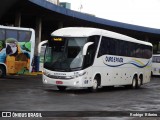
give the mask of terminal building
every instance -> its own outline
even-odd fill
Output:
[[[60,3],[59,0],[1,0],[1,6],[0,4],[1,9],[0,14],[0,25],[9,26],[23,27],[32,28],[36,31],[36,50],[37,52],[38,43],[39,43],[44,40],[49,39],[50,39],[50,35],[53,31],[63,27],[72,27],[76,26],[85,27],[92,27],[104,29],[116,32],[130,36],[143,41],[148,41],[152,43],[154,47],[153,48],[154,55],[160,53],[160,29],[147,28],[147,27],[140,26],[123,23],[109,20],[95,17],[95,16],[71,10],[70,9],[70,4],[68,4]]]

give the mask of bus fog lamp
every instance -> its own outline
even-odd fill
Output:
[[[42,80],[46,83],[47,83],[47,80],[46,79]]]
[[[76,81],[75,80],[74,85],[79,84],[79,81]]]
[[[87,73],[84,71],[80,71],[82,72],[74,72],[75,77],[77,77],[85,75]]]

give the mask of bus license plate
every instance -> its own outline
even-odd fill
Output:
[[[63,82],[61,81],[56,81],[56,84],[63,84]]]

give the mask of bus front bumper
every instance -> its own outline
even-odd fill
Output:
[[[83,77],[79,77],[72,79],[64,79],[66,80],[62,79],[56,79],[50,78],[44,75],[43,74],[42,80],[43,78],[43,84],[46,86],[60,86],[75,87],[81,87],[79,88],[86,87],[90,87],[91,85],[90,86],[88,81],[90,80],[84,80]]]

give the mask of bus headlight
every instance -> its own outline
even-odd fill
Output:
[[[72,79],[85,75],[87,73],[84,71],[80,72],[74,72],[74,75],[72,76],[67,76],[64,78],[68,79]]]
[[[87,73],[84,71],[80,71],[82,72],[74,72],[74,76],[77,77],[79,77],[85,75]]]
[[[43,79],[44,83],[47,83],[47,80],[45,79]]]
[[[49,76],[49,74],[45,69],[43,72],[44,75]]]

